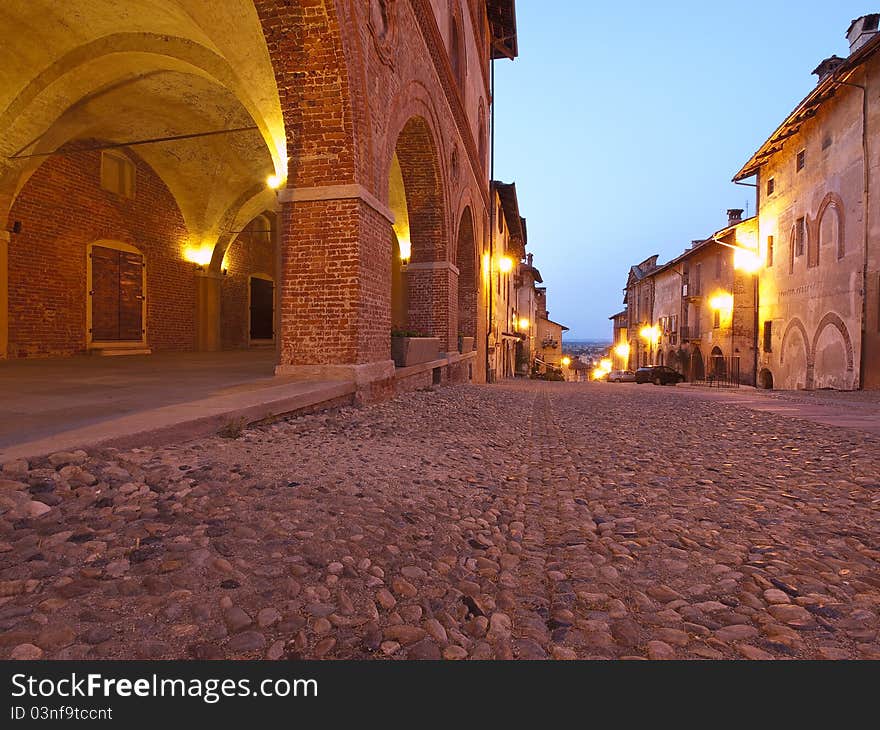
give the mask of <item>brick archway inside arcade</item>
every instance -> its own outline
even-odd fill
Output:
[[[0,359],[65,357],[93,352],[184,352],[248,347],[246,336],[230,336],[221,318],[234,298],[223,295],[238,277],[276,276],[274,235],[254,236],[255,221],[274,220],[275,194],[265,181],[287,177],[286,127],[270,56],[256,7],[248,0],[230,0],[221,6],[197,0],[133,0],[124,4],[75,0],[65,3],[36,2],[19,5],[3,18],[14,27],[0,56],[8,82],[0,92],[0,201],[6,230],[0,248]],[[115,268],[99,243],[108,239],[139,254]],[[94,322],[113,323],[121,318],[130,326],[94,330]],[[142,311],[142,321],[133,324],[131,313]],[[246,313],[234,311],[231,320],[241,320]],[[127,285],[142,278],[143,287]]]

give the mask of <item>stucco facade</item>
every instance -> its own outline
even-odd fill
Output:
[[[736,176],[739,181],[752,176],[758,186],[759,240],[765,267],[760,276],[760,329],[759,380],[766,386],[789,389],[880,387],[880,330],[878,296],[880,288],[880,212],[871,201],[880,181],[880,149],[874,142],[874,130],[880,128],[880,60],[877,55],[877,33],[859,34],[860,18],[851,27],[852,53],[847,59],[829,58],[814,71],[820,77],[816,88]]]

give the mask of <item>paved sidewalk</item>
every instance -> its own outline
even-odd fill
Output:
[[[379,405],[293,419],[247,430],[237,439],[213,437],[159,448],[99,449],[8,463],[0,474],[0,658],[353,658],[402,659],[743,658],[880,659],[880,472],[880,440],[870,433],[828,426],[681,389],[525,381],[487,387],[464,386],[413,393]]]

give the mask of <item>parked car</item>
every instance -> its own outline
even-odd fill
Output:
[[[613,370],[608,375],[606,379],[609,382],[614,382],[618,383],[623,382],[636,382],[635,373],[629,370]]]
[[[684,376],[668,366],[654,366],[639,368],[635,373],[635,383],[653,383],[656,385],[665,385],[669,384],[674,385],[685,380]]]

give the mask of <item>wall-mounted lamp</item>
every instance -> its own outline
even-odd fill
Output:
[[[530,327],[530,320],[527,318],[521,318],[519,321],[519,330],[528,330]]]
[[[502,256],[499,260],[499,269],[502,273],[507,274],[511,272],[513,268],[514,263],[512,258],[508,256]]]
[[[280,176],[274,174],[267,176],[266,183],[267,187],[273,190],[276,190],[281,187],[283,181]]]

